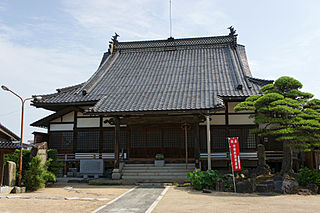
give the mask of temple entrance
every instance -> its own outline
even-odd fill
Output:
[[[131,128],[130,131],[129,154],[129,158],[150,158],[154,159],[156,154],[163,154],[165,159],[172,159],[170,160],[179,159],[184,159],[186,155],[185,140],[185,129],[178,127],[153,127],[149,128]],[[188,157],[193,159],[194,155],[194,141],[192,131],[188,131]]]

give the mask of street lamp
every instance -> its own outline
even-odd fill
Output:
[[[11,90],[7,87],[3,85],[1,87],[4,91],[8,91],[15,95],[16,96],[21,100],[22,104],[21,124],[21,131],[20,148],[20,154],[19,171],[19,186],[21,186],[22,170],[22,159],[23,141],[23,131],[24,113],[24,105],[27,100],[41,100],[42,98],[41,96],[28,98],[24,99],[23,99],[17,94]]]

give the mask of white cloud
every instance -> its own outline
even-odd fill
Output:
[[[148,0],[136,1],[132,0],[126,1],[109,1],[95,0],[93,1],[87,0],[79,2],[80,1],[66,1],[64,10],[70,14],[74,19],[84,27],[88,29],[89,33],[93,34],[106,33],[106,32],[110,33],[116,31],[122,36],[122,39],[134,39],[161,37],[161,33],[163,25],[163,17],[161,17],[152,10],[153,5],[161,5],[165,3],[164,1],[146,1]]]
[[[69,13],[79,24],[88,29],[90,33],[99,35],[109,33],[113,34],[115,30],[120,36],[120,40],[162,39],[169,37],[169,6],[168,1],[157,0],[157,1],[152,0],[134,1],[136,0],[120,1],[84,0],[80,2],[75,0],[65,2],[65,11]],[[173,0],[172,5],[173,35],[175,37],[198,36],[213,35],[219,32],[228,33],[226,26],[232,25],[233,19],[220,9],[216,1],[208,0],[191,1]]]
[[[24,98],[30,97],[35,94],[45,94],[55,92],[55,88],[59,88],[83,82],[94,72],[98,65],[101,56],[96,56],[76,51],[68,50],[29,47],[22,46],[10,40],[11,29],[4,25],[0,25],[5,29],[7,33],[0,33],[0,65],[1,79],[0,84],[7,86]],[[20,112],[21,104],[17,97],[7,92],[0,90],[0,97],[1,101],[0,110],[0,122],[18,134],[20,131]],[[28,125],[50,113],[50,112],[32,107],[27,103],[25,109],[25,134],[26,140],[32,138],[31,132],[35,130]]]

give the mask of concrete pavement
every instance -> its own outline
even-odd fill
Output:
[[[113,202],[112,201],[107,204],[103,207],[93,212],[96,213],[117,212],[130,213],[144,213],[148,210],[150,211],[149,207],[153,205],[154,207],[155,205],[154,204],[158,199],[161,194],[165,189],[164,187],[152,187],[140,186],[132,189],[127,193],[122,196]]]

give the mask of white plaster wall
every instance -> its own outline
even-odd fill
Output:
[[[234,107],[238,104],[242,102],[228,102],[228,112],[231,113],[235,113]],[[252,113],[250,112],[255,112],[251,110],[245,110],[243,111],[238,112],[240,113],[247,112]]]
[[[251,125],[254,124],[254,118],[249,118],[249,115],[245,114],[241,114],[237,115],[229,115],[229,124],[232,125],[243,124],[247,124]]]
[[[225,125],[225,115],[211,115],[210,118],[211,118],[210,123],[210,125]],[[203,123],[199,123],[199,125],[206,125],[206,122],[201,122]]]
[[[71,112],[67,114],[62,117],[62,121],[65,122],[73,122],[74,120],[74,112]]]
[[[50,124],[50,131],[68,131],[72,130],[71,131],[73,130],[73,126],[75,125],[72,124]]]
[[[100,125],[100,118],[98,117],[93,117],[91,118],[77,118],[77,126],[78,128],[91,127],[99,127]]]
[[[108,123],[103,122],[103,127],[113,127],[116,125],[111,125]],[[110,119],[110,117],[105,117],[104,116],[103,121]]]
[[[58,118],[57,118],[53,120],[49,121],[52,122],[61,122],[61,117],[60,117]]]

